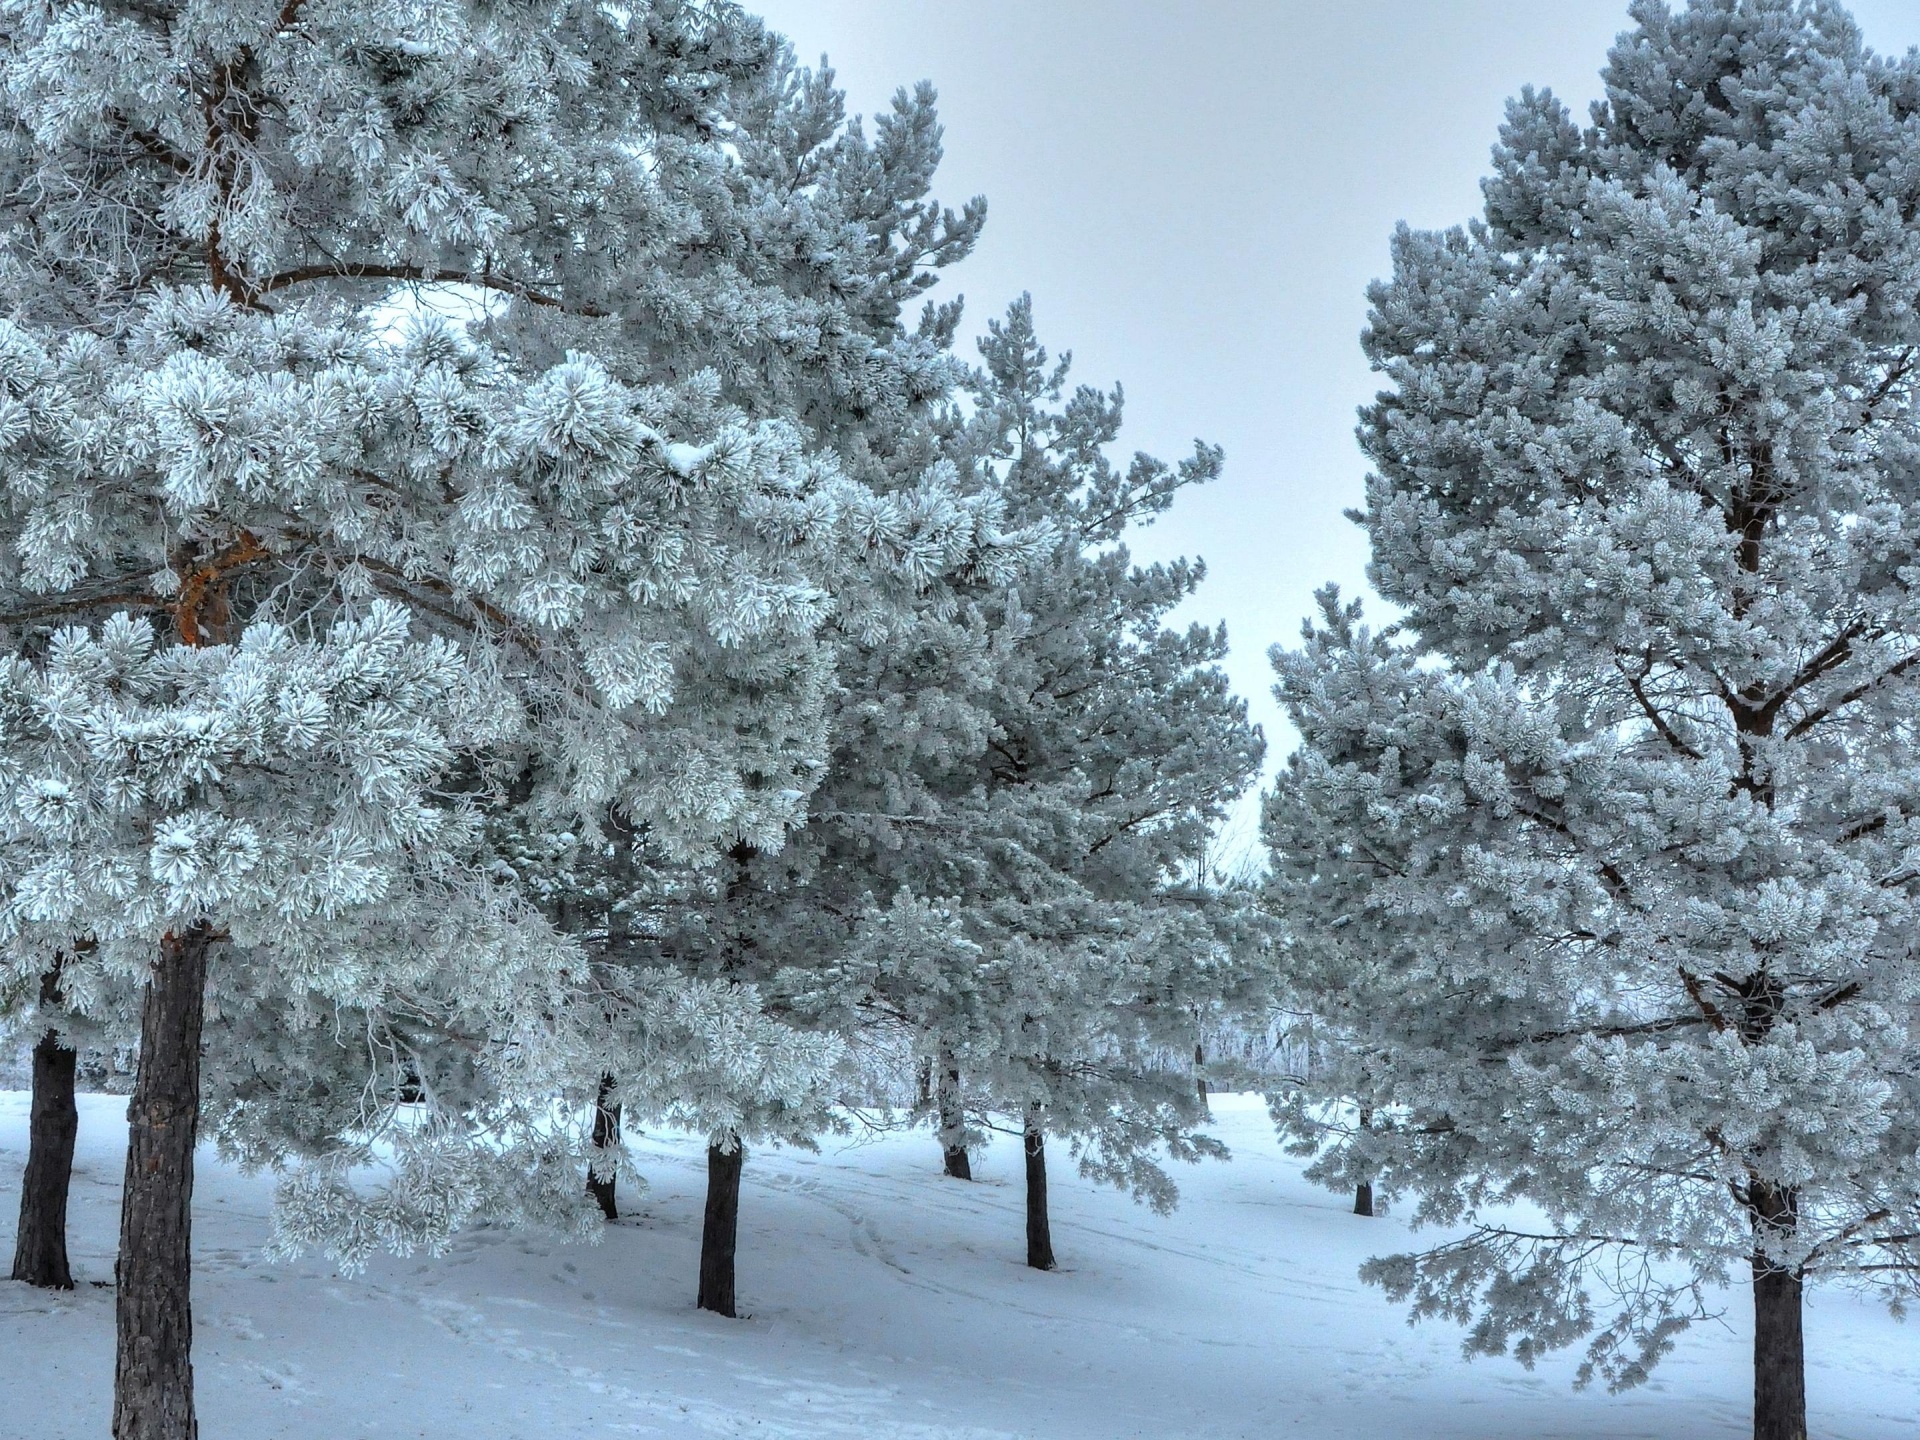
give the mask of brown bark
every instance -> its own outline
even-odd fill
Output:
[[[1209,1089],[1204,1070],[1205,1059],[1203,1046],[1197,1042],[1194,1049],[1195,1081],[1198,1097],[1205,1106],[1209,1100]]]
[[[945,1174],[952,1179],[972,1180],[970,1158],[964,1142],[965,1120],[960,1091],[960,1075],[956,1064],[950,1056],[943,1056],[937,1095],[940,1131]]]
[[[1026,1187],[1027,1265],[1040,1270],[1053,1270],[1056,1264],[1051,1240],[1042,1118],[1042,1107],[1036,1103],[1029,1106],[1024,1135]]]
[[[1807,1430],[1803,1323],[1802,1319],[1803,1276],[1798,1269],[1788,1269],[1767,1253],[1766,1239],[1773,1238],[1775,1249],[1798,1228],[1798,1195],[1790,1188],[1777,1186],[1756,1176],[1747,1183],[1744,1196],[1755,1238],[1751,1259],[1755,1316],[1753,1367],[1755,1440],[1806,1440]],[[1786,1005],[1786,986],[1774,973],[1762,967],[1739,982],[1739,1036],[1750,1045],[1761,1043],[1778,1023]],[[1764,790],[1764,803],[1772,805],[1771,781]]]
[[[731,1151],[711,1142],[708,1148],[708,1181],[700,1263],[698,1307],[731,1318],[736,1316],[735,1264],[740,1187],[746,1149],[737,1136],[733,1136]]]
[[[129,1109],[130,1126],[117,1271],[115,1399],[112,1432],[116,1440],[197,1440],[191,1357],[191,1201],[199,1106],[200,1051],[211,928],[203,921],[165,937],[144,998],[139,1066]]]
[[[1753,1440],[1806,1440],[1807,1432],[1803,1320],[1803,1275],[1770,1258],[1757,1240],[1751,1261],[1755,1311]],[[1792,1231],[1797,1222],[1797,1195],[1757,1181],[1748,1187],[1748,1200],[1757,1233],[1769,1229]]]
[[[33,1050],[28,1162],[23,1176],[19,1220],[10,1278],[43,1288],[73,1289],[66,1243],[66,1218],[78,1120],[75,1096],[76,1052],[60,1042],[58,1031],[50,1024]],[[40,990],[43,1008],[58,1004],[58,971],[54,968],[43,977]]]
[[[1356,1184],[1354,1210],[1355,1215],[1372,1218],[1375,1213],[1372,1180],[1362,1180]],[[1359,1112],[1359,1128],[1364,1131],[1370,1129],[1371,1124],[1372,1110],[1367,1106],[1361,1106]]]
[[[605,1153],[620,1140],[621,1106],[609,1100],[615,1086],[614,1076],[602,1076],[597,1095],[591,1143],[597,1153],[587,1179],[587,1192],[596,1202],[608,1221],[617,1220],[616,1179],[612,1157]]]

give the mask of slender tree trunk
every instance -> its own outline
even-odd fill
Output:
[[[1802,1308],[1803,1276],[1769,1255],[1767,1241],[1790,1240],[1798,1225],[1798,1194],[1754,1176],[1746,1186],[1745,1199],[1755,1239],[1751,1261],[1755,1312],[1753,1440],[1807,1440],[1807,1426]],[[1778,1023],[1785,1004],[1785,986],[1764,967],[1747,977],[1741,989],[1740,1036],[1750,1046],[1761,1042]],[[1743,756],[1751,768],[1746,725],[1741,723]],[[1773,799],[1769,781],[1762,794],[1770,809]],[[1765,726],[1751,733],[1767,734]]]
[[[1357,1182],[1355,1193],[1354,1213],[1359,1216],[1373,1217],[1375,1213],[1374,1206],[1373,1186],[1370,1179]],[[1362,1105],[1359,1111],[1359,1128],[1363,1131],[1370,1129],[1372,1113],[1371,1107]]]
[[[606,1152],[620,1140],[621,1107],[609,1100],[616,1084],[613,1076],[605,1074],[600,1081],[596,1102],[592,1134],[592,1145],[597,1153],[587,1179],[587,1192],[597,1203],[608,1221],[617,1220],[616,1179],[613,1159]]]
[[[972,1179],[969,1155],[965,1145],[965,1119],[960,1090],[960,1073],[952,1056],[943,1056],[937,1098],[945,1172],[948,1177],[966,1180]]]
[[[66,1221],[72,1165],[78,1124],[75,1096],[76,1052],[61,1043],[56,1029],[50,1024],[33,1050],[28,1162],[23,1176],[19,1219],[11,1279],[46,1288],[73,1289],[66,1244]],[[58,1001],[57,969],[42,977],[42,1004],[50,1005]]]
[[[1035,1103],[1029,1105],[1024,1136],[1026,1193],[1027,1265],[1040,1270],[1052,1270],[1056,1263],[1051,1242],[1042,1118],[1042,1106]]]
[[[708,1148],[708,1180],[700,1264],[698,1307],[732,1318],[736,1316],[735,1264],[740,1187],[746,1149],[737,1136],[730,1136],[734,1147],[728,1151],[711,1142]]]
[[[129,1106],[130,1128],[117,1273],[115,1401],[112,1432],[116,1440],[197,1440],[191,1357],[191,1200],[199,1105],[200,1051],[211,928],[198,921],[180,934],[169,933],[163,940],[144,998],[138,1072]]]
[[[1198,1097],[1205,1107],[1210,1098],[1209,1089],[1204,1070],[1205,1060],[1203,1045],[1197,1042],[1194,1049],[1195,1081]]]
[[[1800,1273],[1783,1268],[1756,1243],[1752,1261],[1755,1319],[1753,1440],[1807,1440],[1803,1320],[1803,1279]],[[1755,1226],[1791,1230],[1797,1222],[1797,1195],[1756,1182],[1749,1186],[1749,1204],[1755,1215]]]

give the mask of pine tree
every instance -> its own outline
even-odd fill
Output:
[[[338,1079],[344,1062],[321,1017],[359,1016],[397,1099],[435,1082],[426,1059],[465,1047],[471,1092],[533,1103],[573,1075],[581,1042],[572,950],[501,871],[487,820],[507,804],[578,827],[616,805],[659,855],[687,864],[743,837],[774,847],[798,815],[820,735],[822,576],[853,553],[920,551],[914,516],[859,489],[792,424],[744,411],[715,370],[639,363],[617,298],[650,272],[655,303],[683,302],[700,237],[680,199],[729,166],[722,92],[768,65],[773,42],[733,7],[666,3],[631,11],[227,2],[207,7],[15,4],[4,18],[0,367],[7,457],[0,616],[10,642],[4,677],[4,939],[10,994],[63,956],[68,997],[144,997],[121,1241],[115,1432],[124,1439],[193,1434],[188,1281],[192,1152],[208,1087],[224,1143],[253,1159],[305,1149],[324,1158],[293,1187],[285,1239],[327,1238],[345,1254],[441,1236],[459,1206],[406,1201],[484,1189],[477,1171],[518,1167],[536,1192],[562,1172],[529,1137],[503,1154],[431,1125],[403,1149],[401,1184],[374,1207],[351,1204],[339,1177],[368,1142],[343,1085],[300,1096],[286,1078]],[[202,1081],[202,1039],[211,1058],[252,1062]],[[733,684],[731,709],[711,704],[713,675]],[[720,277],[702,307],[738,298]],[[434,312],[476,315],[468,333]]]
[[[1582,129],[1550,95],[1528,91],[1508,108],[1480,220],[1466,230],[1396,235],[1393,279],[1375,287],[1367,350],[1389,385],[1363,416],[1374,583],[1406,613],[1403,630],[1372,635],[1332,596],[1303,650],[1279,657],[1282,691],[1304,739],[1268,810],[1278,892],[1311,983],[1348,989],[1340,1017],[1380,1099],[1360,1145],[1383,1190],[1419,1194],[1421,1219],[1474,1222],[1467,1238],[1369,1271],[1416,1310],[1470,1321],[1469,1351],[1532,1356],[1592,1333],[1585,1373],[1635,1384],[1705,1303],[1704,1288],[1739,1273],[1752,1282],[1756,1440],[1805,1437],[1802,1286],[1827,1277],[1909,1296],[1920,1273],[1915,928],[1916,517],[1910,492],[1920,448],[1913,384],[1920,340],[1920,59],[1873,58],[1836,4],[1697,0],[1682,13],[1640,2],[1604,73],[1606,96]],[[1530,1199],[1549,1223],[1513,1227],[1496,1206]]]
[[[1118,542],[1126,527],[1163,511],[1179,489],[1217,474],[1220,453],[1205,446],[1176,468],[1142,456],[1117,471],[1104,454],[1120,430],[1121,396],[1084,387],[1064,397],[1065,363],[1049,364],[1024,298],[990,328],[968,415],[952,427],[947,449],[961,469],[1003,496],[1010,518],[1048,527],[1055,542],[1020,571],[1013,594],[985,597],[952,627],[925,630],[923,646],[886,657],[868,683],[868,710],[828,784],[839,834],[821,867],[844,914],[864,897],[866,917],[844,967],[795,966],[785,979],[808,1005],[836,1006],[842,1032],[892,1027],[923,1057],[949,1175],[964,1170],[969,1125],[1011,1114],[1027,1160],[1031,1263],[1050,1269],[1053,1258],[1045,1211],[1045,1136],[1067,1139],[1084,1172],[1169,1205],[1175,1192],[1157,1157],[1217,1153],[1189,1067],[1196,1011],[1225,988],[1230,967],[1207,897],[1189,884],[1192,857],[1259,764],[1260,741],[1215,665],[1226,641],[1217,629],[1169,630],[1164,617],[1200,583],[1199,566],[1136,567]]]
[[[1130,527],[1151,523],[1186,488],[1215,478],[1223,456],[1204,444],[1176,467],[1139,454],[1120,469],[1105,454],[1121,433],[1123,395],[1083,385],[1066,394],[1071,356],[1049,363],[1024,296],[980,343],[983,364],[966,441],[1005,488],[1013,515],[1047,519],[1063,537],[1054,555],[1022,577],[1023,634],[996,675],[993,735],[980,777],[997,827],[1018,836],[1017,847],[993,834],[998,895],[975,898],[976,938],[991,936],[1011,982],[996,997],[1001,1032],[984,1086],[1021,1119],[1028,1174],[1029,1264],[1051,1264],[1045,1210],[1044,1135],[1067,1138],[1084,1172],[1123,1186],[1163,1207],[1175,1192],[1154,1154],[1191,1159],[1220,1149],[1197,1131],[1207,1112],[1187,1066],[1198,1039],[1196,1017],[1238,983],[1219,892],[1200,883],[1199,860],[1230,805],[1258,771],[1264,744],[1217,666],[1227,647],[1224,627],[1169,627],[1169,612],[1195,594],[1206,572],[1198,562],[1135,567],[1123,543]]]
[[[791,778],[816,810],[812,823],[784,837],[738,835],[712,867],[688,867],[654,854],[622,814],[609,815],[591,853],[573,852],[556,892],[569,895],[577,932],[599,964],[597,999],[608,1021],[607,1050],[592,1061],[614,1080],[606,1096],[626,1115],[663,1120],[708,1134],[711,1182],[700,1291],[702,1307],[734,1314],[733,1240],[745,1146],[765,1140],[807,1145],[816,1133],[837,1127],[833,1070],[848,1034],[796,1009],[772,988],[795,963],[814,964],[846,947],[859,906],[841,893],[846,884],[873,881],[865,870],[829,872],[849,796],[843,780],[848,719],[877,698],[862,686],[861,659],[917,647],[958,592],[1003,590],[1018,565],[1033,553],[1037,533],[1008,525],[993,494],[952,495],[939,475],[891,496],[911,543],[865,556],[834,581],[835,613],[821,632],[830,643],[832,685],[822,685],[823,747],[811,773]],[[662,1047],[661,1027],[649,1001],[633,1002],[638,994],[693,994],[714,1008],[707,1026],[681,1025],[679,1043]],[[742,674],[711,674],[703,702],[722,718],[738,708]],[[871,751],[859,761],[864,774],[877,758]]]
[[[848,122],[830,70],[805,71],[781,43],[731,91],[724,106],[738,163],[717,169],[694,197],[708,214],[712,244],[688,253],[669,313],[641,275],[629,300],[626,362],[639,372],[672,374],[704,362],[721,378],[721,393],[751,416],[789,420],[835,452],[879,497],[844,533],[843,565],[814,577],[829,597],[805,715],[822,721],[794,744],[821,747],[817,764],[759,780],[800,801],[826,777],[841,715],[867,702],[849,666],[904,643],[956,604],[955,591],[999,586],[1034,542],[1006,523],[992,494],[961,493],[950,466],[940,466],[928,426],[963,369],[946,353],[959,304],[928,308],[910,332],[901,316],[939,270],[969,251],[985,213],[978,199],[957,214],[926,198],[941,151],[931,88],[900,93],[870,141],[858,121]],[[580,938],[597,965],[594,1001],[605,1030],[589,1053],[599,1073],[590,1189],[610,1216],[620,1167],[609,1118],[682,1124],[708,1134],[710,1190],[698,1292],[701,1307],[735,1314],[734,1255],[740,1182],[748,1146],[767,1140],[801,1143],[835,1123],[828,1071],[841,1037],[805,1028],[764,994],[790,933],[818,934],[818,890],[796,893],[811,865],[811,830],[788,835],[738,830],[723,837],[717,865],[661,853],[646,827],[616,806],[585,831],[554,846],[527,834],[514,864],[540,878],[557,924]],[[681,686],[725,732],[754,724],[770,684],[794,665],[790,644],[731,646]],[[660,1025],[660,996],[694,997],[712,1010],[706,1022]],[[713,303],[686,306],[685,289]]]

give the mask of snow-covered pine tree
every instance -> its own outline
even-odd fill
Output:
[[[1032,561],[1047,530],[1009,525],[996,495],[952,496],[940,477],[894,496],[914,544],[888,565],[871,556],[835,583],[836,612],[822,632],[833,648],[832,686],[823,694],[827,739],[808,785],[814,819],[784,841],[742,835],[707,874],[643,861],[646,848],[615,815],[595,856],[574,868],[598,873],[609,904],[604,927],[586,931],[589,952],[598,955],[611,1032],[604,1073],[617,1079],[606,1098],[631,1113],[707,1132],[709,1181],[698,1304],[722,1314],[735,1314],[734,1259],[739,1187],[746,1146],[766,1139],[799,1145],[838,1125],[834,1063],[861,1026],[792,1000],[792,971],[834,966],[852,938],[864,898],[882,875],[845,857],[843,826],[870,824],[871,812],[849,817],[850,769],[862,780],[939,738],[930,732],[892,738],[854,759],[848,745],[867,728],[859,720],[898,697],[873,690],[876,656],[895,657],[876,668],[883,677],[897,675],[900,656],[937,650],[956,628],[948,617],[967,594],[1004,594],[1021,565]],[[686,1042],[662,1055],[650,999],[663,985],[670,994],[688,987],[733,1018],[729,1024],[685,1029]],[[707,703],[722,716],[739,707],[737,676],[714,676]],[[915,680],[916,696],[939,678],[925,672]]]
[[[743,414],[711,372],[626,375],[609,293],[652,256],[681,257],[687,214],[673,188],[722,167],[724,118],[707,98],[769,52],[765,34],[728,5],[538,8],[233,0],[204,7],[20,3],[5,7],[0,63],[6,239],[0,254],[6,473],[0,615],[9,643],[4,706],[6,993],[18,993],[63,955],[62,995],[81,1010],[122,986],[145,996],[121,1244],[115,1433],[126,1439],[193,1434],[187,1225],[204,1019],[233,1010],[265,1040],[334,1013],[373,1019],[365,1034],[471,1042],[502,1093],[537,1093],[570,1073],[576,1040],[555,1028],[577,997],[570,954],[500,873],[481,820],[540,757],[527,807],[592,819],[613,803],[676,861],[745,834],[778,843],[815,762],[821,555],[902,542],[895,510],[856,490],[788,424]],[[580,321],[566,354],[542,354],[511,320],[477,339],[430,319],[395,319],[397,283],[498,297]],[[779,684],[717,721],[682,685],[731,646],[785,655]],[[291,1105],[283,1095],[224,1113],[235,1143],[274,1148]],[[414,1158],[457,1173],[442,1136],[427,1136]]]
[[[1195,1130],[1206,1113],[1190,1072],[1195,1014],[1227,985],[1228,963],[1205,892],[1182,883],[1211,829],[1257,770],[1262,743],[1217,667],[1225,634],[1205,627],[1170,630],[1165,618],[1201,581],[1198,565],[1134,567],[1120,539],[1128,526],[1162,513],[1181,488],[1215,476],[1220,452],[1204,446],[1176,468],[1142,456],[1116,470],[1104,453],[1120,431],[1121,397],[1084,386],[1065,396],[1066,360],[1050,365],[1023,297],[984,339],[970,414],[948,443],[961,468],[1001,492],[1013,520],[1050,526],[1056,542],[1018,575],[1016,594],[974,611],[975,641],[941,640],[937,656],[908,651],[898,677],[873,686],[866,725],[908,716],[916,723],[890,747],[907,764],[875,769],[887,745],[850,745],[839,800],[841,893],[869,895],[869,920],[849,970],[821,977],[809,1000],[837,991],[846,1026],[879,1018],[907,1029],[926,1064],[950,1174],[969,1119],[1014,1116],[1028,1161],[1030,1263],[1052,1267],[1045,1203],[1044,1136],[1066,1137],[1085,1172],[1167,1205],[1174,1192],[1155,1152],[1187,1159],[1218,1148]],[[916,689],[913,674],[964,679],[948,696]]]
[[[834,1057],[870,1035],[868,1018],[824,1002],[820,975],[842,977],[868,899],[893,884],[891,860],[878,860],[868,844],[875,826],[916,825],[924,819],[914,761],[956,745],[973,754],[986,728],[965,682],[980,679],[978,607],[983,596],[1006,597],[1013,578],[1044,546],[1049,530],[1008,525],[999,496],[991,488],[959,500],[954,517],[922,527],[930,569],[923,584],[905,593],[848,583],[838,592],[843,606],[828,627],[836,652],[835,682],[828,697],[829,743],[810,803],[810,822],[780,849],[737,845],[697,904],[679,904],[673,922],[657,924],[660,959],[768,997],[784,1031],[830,1037]],[[724,1110],[711,1116],[710,1176],[737,1194],[741,1142],[753,1132],[790,1143],[811,1143],[811,1135],[842,1124],[830,1105],[848,1098],[844,1076],[820,1070],[803,1106],[778,1092],[770,1105],[741,1083],[748,1073],[735,1069]],[[732,1314],[733,1200],[710,1187],[700,1304]],[[919,452],[895,436],[862,449],[874,456],[883,444],[897,456]],[[944,532],[958,542],[944,554],[934,542]],[[954,472],[946,469],[932,492],[941,495]],[[908,423],[926,426],[924,412]]]
[[[1225,626],[1168,626],[1169,614],[1196,592],[1206,573],[1200,562],[1134,566],[1124,543],[1128,530],[1164,514],[1183,489],[1215,478],[1223,456],[1204,443],[1175,467],[1139,453],[1119,468],[1106,455],[1122,429],[1122,393],[1082,385],[1066,394],[1070,355],[1050,364],[1024,295],[986,335],[966,442],[1005,491],[1012,516],[1053,524],[1063,541],[1020,580],[1023,632],[996,676],[993,735],[977,782],[995,812],[985,847],[1000,875],[974,902],[975,936],[1008,967],[1010,985],[998,994],[1000,1037],[983,1088],[1020,1119],[1027,1180],[1029,1264],[1050,1268],[1043,1145],[1047,1133],[1066,1138],[1084,1173],[1122,1186],[1161,1208],[1176,1194],[1158,1160],[1222,1152],[1197,1131],[1208,1115],[1190,1069],[1200,1014],[1238,985],[1241,956],[1228,942],[1230,899],[1195,873],[1211,838],[1259,768],[1265,744],[1217,664],[1226,652]]]
[[[940,466],[930,422],[964,369],[945,352],[959,305],[929,308],[910,332],[901,317],[939,268],[968,253],[985,210],[978,199],[957,214],[926,198],[941,149],[931,89],[900,93],[870,141],[858,121],[848,123],[830,71],[807,72],[782,44],[727,94],[731,164],[706,171],[691,197],[707,217],[707,240],[663,271],[678,289],[664,299],[655,273],[639,274],[624,300],[626,363],[643,375],[711,366],[726,396],[752,415],[789,419],[834,448],[884,497],[885,509],[846,533],[845,565],[822,584],[833,596],[826,630],[832,670],[815,673],[830,735],[868,698],[850,667],[917,643],[921,626],[943,624],[964,593],[1000,589],[1036,543],[1007,524],[992,493],[956,494],[952,469]],[[557,922],[580,937],[596,961],[596,1002],[609,1024],[593,1050],[595,1153],[588,1185],[606,1214],[618,1212],[616,1122],[668,1120],[709,1134],[709,1194],[698,1303],[732,1315],[739,1183],[747,1145],[767,1139],[801,1143],[832,1121],[828,1063],[840,1051],[836,1035],[793,1028],[791,1014],[767,1013],[762,987],[792,951],[785,938],[799,929],[817,939],[823,889],[793,893],[811,869],[811,829],[793,838],[734,833],[717,868],[675,864],[618,808],[544,857],[534,843],[516,865],[540,878]],[[779,644],[761,654],[735,645],[682,685],[723,730],[745,723],[792,657]],[[550,332],[578,321],[522,308],[516,323]],[[776,777],[797,795],[834,767],[823,762],[805,775]],[[695,1025],[684,1007],[696,999],[713,1013]]]
[[[518,346],[558,357],[584,333],[630,383],[663,382],[711,369],[725,399],[756,418],[789,418],[836,452],[849,474],[882,490],[913,483],[930,457],[923,451],[902,459],[899,447],[918,432],[912,418],[950,391],[962,370],[947,352],[960,312],[959,300],[926,307],[912,329],[902,323],[903,310],[934,284],[941,269],[969,254],[985,222],[986,202],[975,196],[957,213],[929,197],[943,146],[932,86],[900,91],[869,134],[859,117],[849,120],[832,69],[799,66],[788,43],[730,7],[715,12],[735,34],[724,65],[710,62],[701,77],[702,107],[694,136],[657,135],[648,143],[655,181],[673,197],[677,230],[664,240],[638,247],[608,242],[586,265],[599,303],[593,307],[514,306]],[[583,309],[606,309],[621,322],[611,328]]]
[[[1470,1321],[1469,1349],[1526,1359],[1595,1331],[1586,1366],[1619,1386],[1639,1381],[1716,1284],[1738,1272],[1753,1285],[1755,1440],[1804,1440],[1803,1285],[1828,1278],[1910,1296],[1920,1275],[1920,967],[1914,963],[1920,850],[1920,607],[1915,591],[1920,463],[1920,57],[1874,58],[1837,4],[1698,0],[1681,13],[1639,2],[1604,71],[1606,97],[1582,129],[1550,95],[1527,91],[1508,110],[1479,222],[1465,230],[1397,235],[1392,280],[1375,287],[1367,348],[1389,386],[1363,417],[1374,583],[1405,612],[1405,649],[1331,601],[1305,649],[1279,657],[1281,689],[1304,740],[1269,809],[1278,892],[1296,935],[1329,937],[1364,962],[1320,977],[1351,990],[1342,1018],[1383,1102],[1360,1146],[1385,1191],[1418,1193],[1424,1219],[1474,1222],[1466,1239],[1371,1268],[1416,1310]],[[1498,1204],[1531,1199],[1547,1223],[1510,1224]]]
[[[1379,934],[1346,921],[1327,922],[1318,895],[1304,909],[1296,889],[1301,877],[1284,865],[1262,879],[1271,928],[1266,988],[1244,1012],[1275,1041],[1269,1052],[1281,1063],[1249,1066],[1249,1080],[1265,1091],[1276,1125],[1294,1153],[1310,1160],[1307,1179],[1353,1193],[1355,1214],[1372,1218],[1384,1210],[1384,1197],[1375,1194],[1373,1161],[1368,1146],[1373,1117],[1385,1100],[1368,1065],[1369,1044],[1376,1043],[1367,1014],[1379,989],[1396,983],[1393,962]],[[1270,855],[1325,855],[1329,844],[1317,809],[1297,803],[1306,751],[1288,757],[1285,771],[1262,809],[1262,837]],[[1339,607],[1337,587],[1321,597],[1348,626],[1358,619],[1358,609]],[[1333,868],[1329,861],[1313,873],[1323,882]]]
[[[810,795],[826,812],[790,836],[741,835],[712,867],[693,867],[656,854],[616,806],[587,845],[574,848],[546,880],[594,964],[592,1002],[606,1018],[589,1064],[605,1082],[596,1097],[596,1112],[690,1128],[708,1135],[708,1190],[697,1304],[725,1315],[735,1314],[735,1252],[740,1183],[747,1147],[768,1140],[803,1145],[838,1125],[835,1065],[851,1026],[837,1026],[815,1005],[798,1009],[769,985],[796,964],[814,968],[845,951],[864,891],[849,900],[840,892],[850,873],[823,860],[843,821],[845,745],[824,747],[815,773],[825,779]],[[925,647],[927,627],[959,591],[1001,591],[1036,548],[1036,532],[1008,526],[993,495],[953,498],[937,483],[895,496],[914,537],[913,553],[884,564],[871,554],[835,581],[836,614],[823,631],[836,656],[832,688],[823,696],[829,735],[844,741],[849,717],[875,700],[848,659]],[[721,720],[745,712],[741,672],[708,671],[689,686]],[[871,872],[854,870],[854,883],[872,884]],[[902,578],[918,573],[919,583],[901,590]]]

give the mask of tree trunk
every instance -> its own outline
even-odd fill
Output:
[[[937,1099],[945,1172],[948,1177],[966,1180],[972,1179],[969,1155],[965,1145],[965,1118],[960,1092],[960,1075],[956,1064],[950,1056],[943,1056]]]
[[[66,1217],[78,1121],[75,1097],[76,1052],[61,1043],[56,1029],[49,1025],[33,1051],[28,1161],[23,1177],[17,1237],[10,1278],[36,1286],[62,1290],[74,1288],[66,1246]],[[54,971],[42,980],[43,1002],[58,998]]]
[[[1756,1244],[1752,1259],[1755,1316],[1753,1440],[1807,1440],[1803,1321],[1803,1277],[1765,1254],[1763,1246]],[[1754,1213],[1756,1230],[1766,1227],[1791,1230],[1797,1222],[1797,1195],[1755,1182],[1749,1186],[1749,1204]]]
[[[200,1051],[211,928],[198,921],[182,933],[165,936],[144,998],[138,1071],[129,1107],[130,1128],[117,1267],[115,1403],[112,1430],[115,1440],[197,1440],[191,1357],[191,1199],[199,1104]]]
[[[1203,1046],[1197,1042],[1194,1049],[1195,1081],[1197,1094],[1204,1108],[1209,1100],[1209,1089],[1204,1070],[1205,1060]]]
[[[1029,1106],[1024,1136],[1026,1190],[1027,1265],[1040,1270],[1052,1270],[1056,1263],[1051,1243],[1043,1130],[1041,1121],[1042,1107],[1036,1103]]]
[[[1375,1213],[1374,1206],[1373,1186],[1370,1179],[1357,1182],[1355,1193],[1354,1214],[1365,1217],[1373,1217]],[[1359,1112],[1359,1128],[1364,1131],[1370,1129],[1372,1112],[1369,1106],[1361,1106]]]
[[[591,1143],[597,1153],[587,1179],[587,1192],[597,1203],[608,1221],[617,1220],[616,1177],[613,1158],[605,1153],[620,1140],[621,1107],[609,1099],[615,1087],[614,1077],[606,1075],[601,1078],[596,1102]]]
[[[710,1142],[708,1149],[708,1180],[700,1264],[698,1307],[731,1318],[736,1316],[735,1264],[740,1185],[746,1149],[737,1136],[730,1136],[733,1146],[730,1151]]]

